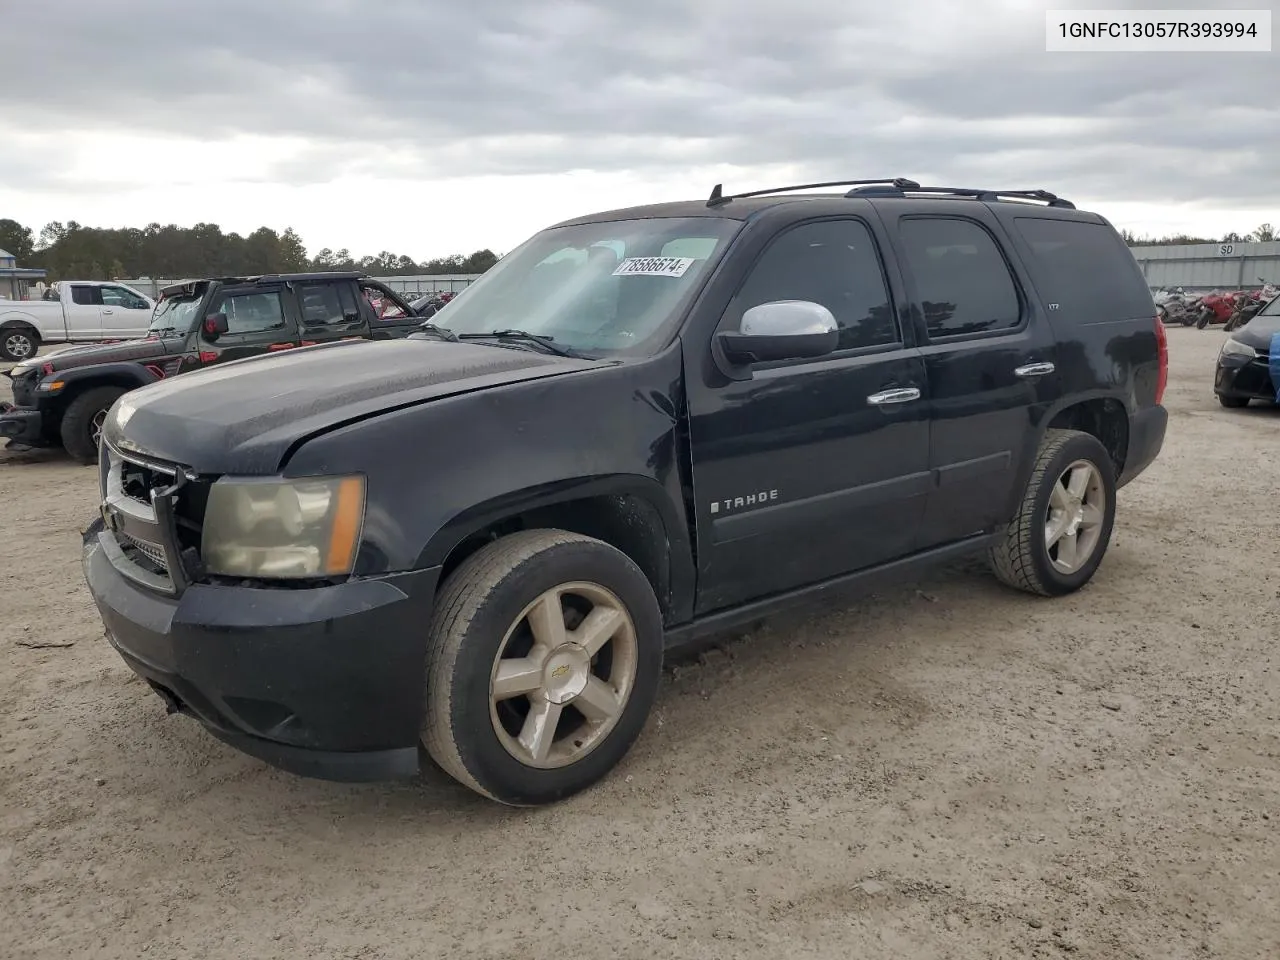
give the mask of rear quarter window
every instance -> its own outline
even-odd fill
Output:
[[[1155,309],[1151,294],[1132,256],[1117,233],[1107,224],[1033,217],[1019,217],[1014,220],[1015,227],[1033,254],[1029,269],[1044,302],[1058,305],[1052,316],[1079,323],[1100,322],[1154,317]]]

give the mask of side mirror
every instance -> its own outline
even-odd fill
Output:
[[[766,302],[751,308],[743,314],[740,331],[723,331],[716,338],[725,357],[729,362],[738,365],[797,359],[817,358],[831,354],[837,348],[839,336],[838,325],[830,310],[818,303],[796,300]]]
[[[225,313],[220,313],[216,314],[211,314],[206,316],[203,324],[203,331],[206,339],[211,342],[217,340],[221,335],[226,334],[229,330],[229,324],[228,319]]]

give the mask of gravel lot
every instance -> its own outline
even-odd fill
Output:
[[[1280,956],[1280,665],[1280,597],[1274,491],[1280,487],[1280,411],[1223,411],[1210,391],[1213,358],[1223,334],[1171,329],[1170,435],[1158,463],[1122,493],[1115,539],[1094,584],[1071,598],[1047,602],[1004,591],[972,563],[852,605],[779,622],[669,673],[649,728],[620,769],[596,789],[550,810],[512,811],[481,800],[436,773],[409,784],[348,786],[294,779],[223,747],[187,718],[172,717],[109,649],[80,577],[78,530],[95,511],[94,471],[49,454],[0,456],[0,957],[47,958],[611,957],[925,958],[1060,957],[1240,958]]]

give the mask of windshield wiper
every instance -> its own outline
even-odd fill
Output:
[[[450,342],[459,342],[459,337],[450,330],[430,322],[423,322],[417,327],[420,331],[437,336],[440,339]]]
[[[524,331],[512,329],[506,329],[480,333],[466,333],[459,335],[460,339],[479,339],[488,338],[502,340],[516,340],[536,344],[545,351],[559,356],[571,358],[582,358],[581,354],[571,348],[556,344],[553,337],[539,335]]]
[[[149,329],[148,333],[159,336],[168,333],[176,334],[180,332],[177,327],[171,326],[152,329]]]

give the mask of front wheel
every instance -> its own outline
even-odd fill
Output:
[[[990,551],[991,564],[998,579],[1013,588],[1045,596],[1061,596],[1079,589],[1092,578],[1106,551],[1114,523],[1116,500],[1115,472],[1109,453],[1094,436],[1079,431],[1050,429],[1043,440],[1017,516]]]
[[[0,358],[12,362],[20,362],[35,356],[40,346],[40,337],[32,328],[19,326],[6,328],[0,331]]]
[[[103,386],[90,389],[75,397],[67,406],[62,417],[60,430],[63,446],[72,457],[83,464],[97,463],[100,437],[107,414],[116,400],[127,391],[123,387]]]
[[[558,530],[532,530],[503,537],[472,555],[449,577],[438,596],[428,636],[427,686],[423,742],[434,760],[457,781],[500,803],[529,806],[553,802],[580,792],[608,773],[623,757],[641,731],[656,695],[661,670],[663,629],[658,603],[646,576],[625,554],[598,540]]]
[[[1217,394],[1220,403],[1224,408],[1233,409],[1240,409],[1248,406],[1250,402],[1249,398],[1245,397],[1228,396],[1221,394]]]

